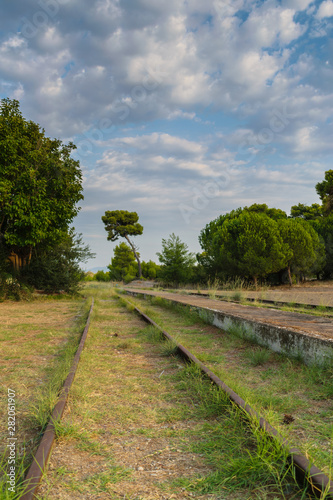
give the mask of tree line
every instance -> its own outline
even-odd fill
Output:
[[[241,277],[252,281],[256,287],[258,280],[268,280],[274,283],[288,282],[291,286],[294,280],[300,281],[313,276],[319,279],[330,279],[333,274],[333,170],[328,170],[325,174],[325,179],[315,186],[322,203],[308,206],[300,203],[291,207],[290,215],[281,209],[270,208],[265,204],[254,204],[249,207],[239,208],[223,215],[208,223],[200,232],[199,240],[202,251],[195,256],[175,233],[167,239],[162,239],[162,251],[157,253],[160,265],[153,262],[143,263],[143,278],[157,278],[166,283],[203,283],[216,278],[226,280]],[[108,274],[103,273],[104,279],[110,279],[130,281],[137,276],[141,277],[141,265],[135,264],[133,253],[133,242],[130,246],[122,243],[115,248]],[[108,239],[114,241],[122,236],[129,240],[128,236],[142,234],[143,229],[141,225],[136,226],[138,219],[138,214],[124,211],[108,211],[102,219],[109,234]],[[139,262],[139,252],[134,253]]]
[[[221,216],[207,224],[200,234],[199,239],[203,251],[197,257],[199,262],[209,276],[216,276],[223,279],[238,276],[252,279],[255,285],[259,279],[270,278],[276,282],[283,282],[286,278],[291,286],[294,276],[298,281],[310,276],[325,279],[331,278],[333,274],[333,170],[328,170],[325,174],[325,179],[316,185],[316,190],[323,204],[313,204],[309,206],[300,203],[291,207],[290,217],[280,209],[270,208],[265,204],[254,204],[249,207],[241,208]]]
[[[333,276],[333,170],[328,170],[323,181],[315,185],[322,204],[305,205],[300,203],[292,207],[289,216],[282,210],[262,204],[256,204],[231,211],[206,224],[198,236],[202,251],[195,256],[174,232],[162,242],[162,249],[157,254],[160,263],[141,261],[140,252],[131,239],[144,233],[138,214],[122,210],[106,211],[102,218],[109,241],[126,240],[115,247],[108,273],[99,273],[96,278],[128,282],[135,278],[159,279],[165,283],[203,283],[216,278],[224,280],[242,276],[256,283],[262,279],[278,282],[300,280],[310,276],[326,279]],[[51,292],[58,291],[75,292],[84,275],[79,265],[95,255],[71,225],[79,210],[78,204],[83,198],[82,176],[79,162],[70,156],[76,147],[73,143],[63,144],[60,140],[47,137],[39,125],[22,117],[18,100],[2,99],[0,106],[0,297],[21,292],[25,286]]]

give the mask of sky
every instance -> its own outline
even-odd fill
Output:
[[[279,0],[17,0],[0,4],[0,98],[19,99],[23,116],[40,124],[48,136],[77,144],[74,158],[79,160],[83,174],[84,199],[80,204],[81,210],[72,223],[96,256],[84,265],[85,269],[108,266],[116,243],[108,242],[101,216],[108,210],[136,211],[145,232],[133,238],[143,260],[157,262],[163,239],[174,233],[195,253],[200,251],[198,236],[207,223],[226,212],[255,203],[263,203],[289,212],[292,205],[319,203],[315,186],[332,167],[333,147],[333,1]]]

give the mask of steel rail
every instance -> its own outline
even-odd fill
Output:
[[[34,460],[30,467],[23,483],[24,487],[24,491],[19,500],[31,500],[36,498],[36,493],[47,465],[55,439],[55,425],[62,417],[68,397],[69,391],[75,376],[79,361],[88,333],[91,315],[94,303],[94,299],[92,297],[92,302],[85,327],[68,375],[63,385],[57,402],[54,408],[48,424],[45,430],[41,441],[34,457]]]
[[[162,334],[176,345],[179,352],[182,356],[198,365],[204,374],[208,376],[211,381],[228,394],[231,401],[241,408],[253,419],[258,423],[259,427],[265,431],[271,438],[276,439],[287,452],[290,462],[295,468],[296,476],[299,482],[303,484],[308,483],[312,491],[317,497],[321,497],[325,493],[327,499],[333,499],[333,482],[318,468],[314,465],[311,465],[310,461],[295,447],[290,447],[290,443],[273,427],[236,393],[230,388],[185,347],[173,339],[171,335],[163,329],[137,307],[135,306],[135,311],[148,323],[160,330]],[[128,304],[135,305],[124,299]]]

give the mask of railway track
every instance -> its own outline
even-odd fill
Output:
[[[92,302],[85,327],[76,353],[70,370],[59,396],[58,401],[54,408],[49,422],[45,430],[41,441],[35,455],[34,460],[29,469],[24,482],[24,493],[19,497],[23,500],[32,500],[36,497],[36,493],[41,480],[46,469],[51,450],[55,440],[56,435],[55,426],[58,421],[60,421],[64,411],[70,389],[73,382],[80,358],[88,334],[91,315],[94,303],[94,298]]]
[[[327,498],[333,498],[333,483],[319,468],[312,464],[305,456],[301,454],[300,450],[291,446],[285,438],[273,427],[236,393],[229,387],[185,347],[172,338],[169,333],[164,330],[136,306],[135,311],[143,317],[146,322],[159,329],[165,337],[176,344],[179,352],[187,361],[192,362],[197,365],[208,378],[217,386],[229,396],[230,400],[240,408],[244,410],[249,417],[257,422],[259,427],[275,440],[278,440],[287,451],[291,462],[295,468],[297,476],[301,482],[308,481],[311,487],[313,493],[317,496],[321,497],[325,491]]]
[[[319,469],[309,463],[308,459],[301,454],[297,449],[291,448],[287,441],[264,419],[260,417],[256,411],[241,398],[221,380],[195,356],[185,347],[172,338],[169,333],[164,330],[159,326],[146,314],[136,306],[129,305],[144,321],[160,331],[162,335],[175,345],[178,352],[182,357],[198,366],[205,376],[209,378],[216,386],[227,394],[231,401],[239,407],[250,417],[251,421],[256,421],[259,427],[274,440],[278,440],[284,448],[288,449],[289,456],[298,478],[301,482],[308,481],[313,493],[323,498],[325,493],[325,498],[333,498],[333,486],[326,475],[322,473]],[[38,498],[37,493],[41,478],[46,467],[50,452],[55,436],[55,422],[59,421],[63,413],[68,393],[72,382],[74,378],[78,363],[88,332],[89,324],[88,320],[83,336],[70,373],[66,381],[58,403],[52,415],[51,421],[45,431],[43,439],[35,457],[35,460],[30,469],[26,478],[26,491],[20,498],[27,500]],[[142,497],[141,498],[145,500],[151,497]]]

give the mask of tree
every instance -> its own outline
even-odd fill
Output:
[[[324,278],[330,278],[333,273],[333,170],[329,170],[325,172],[325,180],[316,184],[316,190],[322,201],[322,205],[316,204],[309,206],[299,203],[298,205],[291,208],[291,217],[304,219],[310,223],[319,236],[320,240],[324,242],[325,248],[325,262],[323,266],[319,266],[321,274]],[[319,277],[319,272],[316,273]]]
[[[333,170],[329,170],[325,172],[325,180],[319,183],[317,183],[316,188],[317,193],[322,201],[324,214],[328,215],[333,212]]]
[[[114,256],[111,261],[111,263],[108,267],[110,272],[111,279],[119,281],[130,281],[136,277],[137,271],[137,267],[134,256],[132,250],[126,243],[122,242],[114,248]]]
[[[169,237],[169,239],[162,239],[162,253],[156,253],[162,265],[160,273],[162,279],[168,282],[173,282],[178,284],[182,282],[187,282],[190,278],[195,260],[194,254],[190,253],[186,244],[182,242],[179,237],[172,233]]]
[[[278,231],[277,221],[287,219],[287,214],[280,209],[270,208],[265,204],[254,204],[249,207],[239,208],[221,216],[211,222],[200,232],[199,241],[204,252],[197,256],[199,262],[204,268],[210,277],[217,276],[224,279],[228,277],[245,276],[252,277],[256,284],[258,278],[279,270],[284,266],[286,261],[283,254],[285,249]]]
[[[325,259],[326,261],[323,270],[323,277],[328,279],[333,276],[333,211],[332,213],[323,217],[315,227],[315,229],[324,242],[325,248]]]
[[[38,245],[46,242],[57,244],[69,228],[71,222],[78,212],[77,202],[82,199],[82,179],[79,162],[71,158],[70,154],[77,147],[72,143],[65,145],[59,140],[46,137],[45,132],[39,125],[23,118],[19,108],[19,102],[15,100],[2,99],[0,109],[0,244],[7,248],[11,252],[19,256],[19,267],[29,262],[33,251]]]
[[[84,244],[82,238],[82,234],[76,234],[74,228],[71,228],[68,233],[64,232],[55,245],[45,244],[41,244],[33,251],[31,261],[21,269],[21,279],[27,284],[47,292],[53,292],[64,291],[70,293],[77,293],[80,281],[82,281],[85,273],[80,268],[80,264],[95,256],[90,250],[89,246]]]
[[[148,262],[142,262],[142,274],[144,278],[155,279],[159,276],[160,268],[160,266],[150,259]]]
[[[139,215],[135,212],[130,212],[122,210],[118,210],[114,211],[106,211],[104,216],[102,216],[102,220],[105,225],[105,229],[108,233],[107,239],[110,241],[117,241],[120,237],[124,237],[129,244],[138,263],[139,279],[142,276],[141,265],[138,253],[134,245],[129,238],[129,236],[141,235],[143,231],[143,227],[138,223]]]
[[[109,272],[104,272],[103,270],[98,270],[94,276],[94,279],[98,281],[105,282],[106,282],[110,281],[111,277]]]
[[[324,245],[321,243],[318,235],[309,222],[300,218],[295,218],[293,219],[287,219],[279,221],[279,230],[283,240],[289,249],[289,257],[287,263],[288,278],[290,286],[292,286],[292,282],[291,269],[302,274],[306,274],[312,271],[317,273],[323,267],[325,259],[324,256]]]
[[[322,206],[316,203],[310,206],[303,204],[299,203],[298,205],[295,205],[291,207],[291,215],[289,215],[293,218],[298,218],[303,219],[309,221],[315,221],[319,219],[323,216]]]
[[[227,220],[221,229],[221,255],[227,272],[234,275],[251,276],[256,286],[258,278],[263,278],[271,273],[276,272],[285,267],[287,261],[288,249],[284,244],[279,233],[278,223],[264,213],[253,212],[244,210],[237,218]]]

